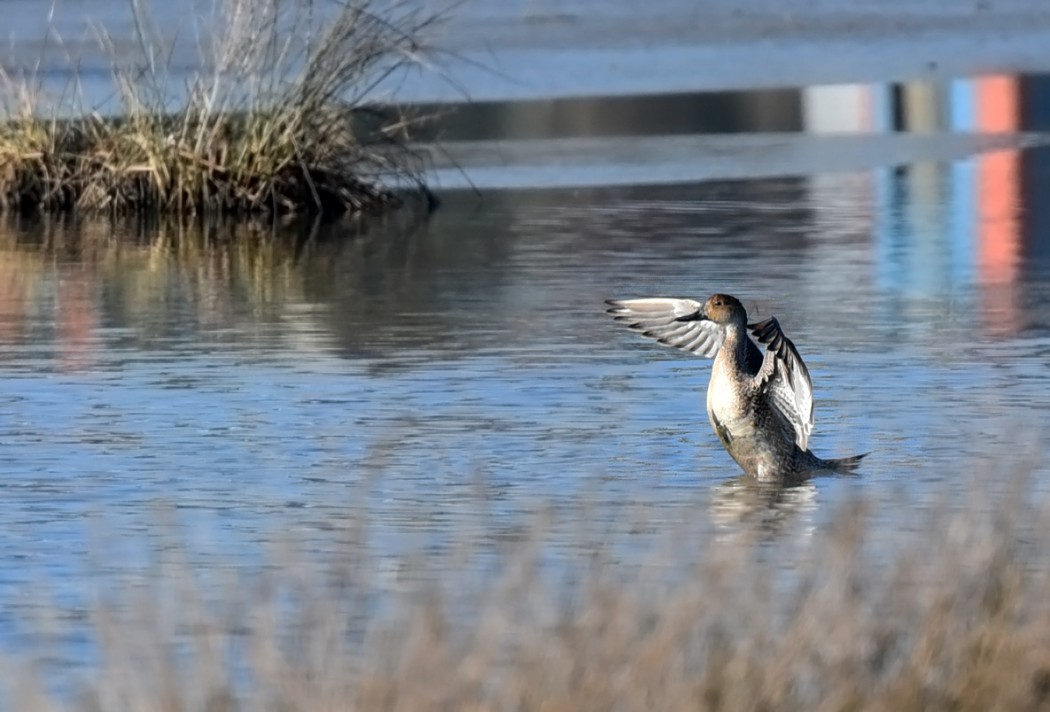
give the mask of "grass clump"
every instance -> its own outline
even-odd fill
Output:
[[[326,710],[690,710],[935,710],[1046,709],[1050,704],[1050,518],[1044,497],[1040,503],[924,512],[898,538],[873,525],[871,505],[850,505],[808,537],[809,524],[774,535],[724,518],[711,529],[692,508],[628,515],[640,526],[667,527],[667,538],[633,563],[597,529],[546,510],[495,553],[468,534],[445,554],[433,548],[390,565],[389,552],[377,551],[360,516],[333,529],[325,557],[308,554],[309,547],[290,545],[259,571],[203,576],[186,563],[160,566],[134,592],[104,597],[90,623],[102,651],[79,697],[55,700],[8,667],[8,701],[27,712],[70,710],[260,710],[315,712]]]
[[[118,116],[105,116],[73,99],[45,109],[31,78],[0,72],[0,94],[6,98],[4,116],[0,117],[0,208],[28,211],[72,210],[95,213],[155,212],[189,214],[330,214],[378,209],[396,200],[395,187],[421,186],[422,159],[407,147],[411,121],[394,108],[377,108],[377,91],[406,71],[422,66],[428,53],[425,37],[441,18],[403,0],[339,0],[317,4],[311,0],[217,0],[209,33],[198,31],[199,71],[176,87],[161,58],[174,56],[175,42],[164,43],[143,0],[131,0],[136,46],[130,57],[118,56],[118,43],[101,28],[95,34],[112,61]]]

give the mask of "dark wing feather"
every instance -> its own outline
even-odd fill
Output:
[[[606,302],[611,308],[606,311],[630,329],[666,345],[678,348],[708,358],[714,358],[726,337],[723,327],[701,317],[702,303],[686,298],[643,298],[641,299],[610,300]]]
[[[812,382],[807,368],[792,341],[784,335],[778,322],[774,317],[748,326],[752,334],[774,357],[772,367],[763,384],[773,406],[794,428],[796,435],[796,442],[802,450],[808,450],[808,440],[814,424]]]

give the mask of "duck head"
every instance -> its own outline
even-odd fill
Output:
[[[707,300],[702,310],[704,317],[720,325],[727,325],[735,323],[746,325],[747,314],[745,308],[739,300],[732,296],[724,294],[715,294]]]

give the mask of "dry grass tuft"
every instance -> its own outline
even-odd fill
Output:
[[[624,567],[619,550],[604,550],[589,533],[566,547],[565,526],[541,515],[520,542],[492,560],[492,550],[458,546],[449,555],[405,558],[392,568],[371,548],[365,526],[347,525],[326,561],[292,546],[263,569],[207,584],[186,564],[153,571],[134,595],[123,591],[98,606],[91,625],[104,653],[80,698],[58,703],[21,678],[14,697],[20,710],[296,711],[445,709],[450,710],[952,710],[1035,709],[1050,706],[1050,530],[1046,509],[1014,502],[921,514],[915,530],[895,537],[870,525],[870,507],[849,506],[807,539],[772,540],[740,523],[731,527],[659,522],[674,532],[640,568]]]
[[[390,186],[421,185],[422,159],[406,145],[412,121],[394,109],[373,109],[374,94],[381,83],[422,65],[430,50],[424,41],[441,16],[425,13],[409,0],[345,0],[316,4],[311,0],[218,0],[212,34],[200,39],[202,72],[174,91],[166,71],[155,59],[168,53],[141,0],[131,0],[138,48],[131,61],[119,59],[115,41],[102,29],[97,37],[113,58],[113,72],[120,99],[120,117],[106,118],[71,101],[52,108],[45,118],[31,80],[0,73],[0,97],[4,97],[6,120],[0,121],[0,208],[25,211],[72,210],[116,214],[139,211],[186,214],[325,214],[379,209],[397,199]]]

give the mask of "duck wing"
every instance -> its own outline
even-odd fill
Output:
[[[702,303],[686,298],[659,298],[606,300],[611,308],[606,311],[617,321],[625,324],[629,328],[665,345],[676,347],[707,358],[715,358],[725,339],[724,327],[704,317]],[[757,375],[763,362],[763,355],[752,340],[748,338],[744,366],[750,376]]]
[[[764,321],[747,325],[753,337],[766,346],[766,353],[761,367],[756,376],[757,385],[766,393],[772,406],[794,428],[796,444],[805,452],[808,448],[808,440],[814,425],[812,384],[809,372],[792,341],[785,336],[777,320],[771,318]]]
[[[657,297],[636,299],[606,300],[611,308],[606,311],[630,329],[666,345],[678,348],[708,358],[714,358],[725,339],[725,328],[703,317],[703,304],[693,299]]]

